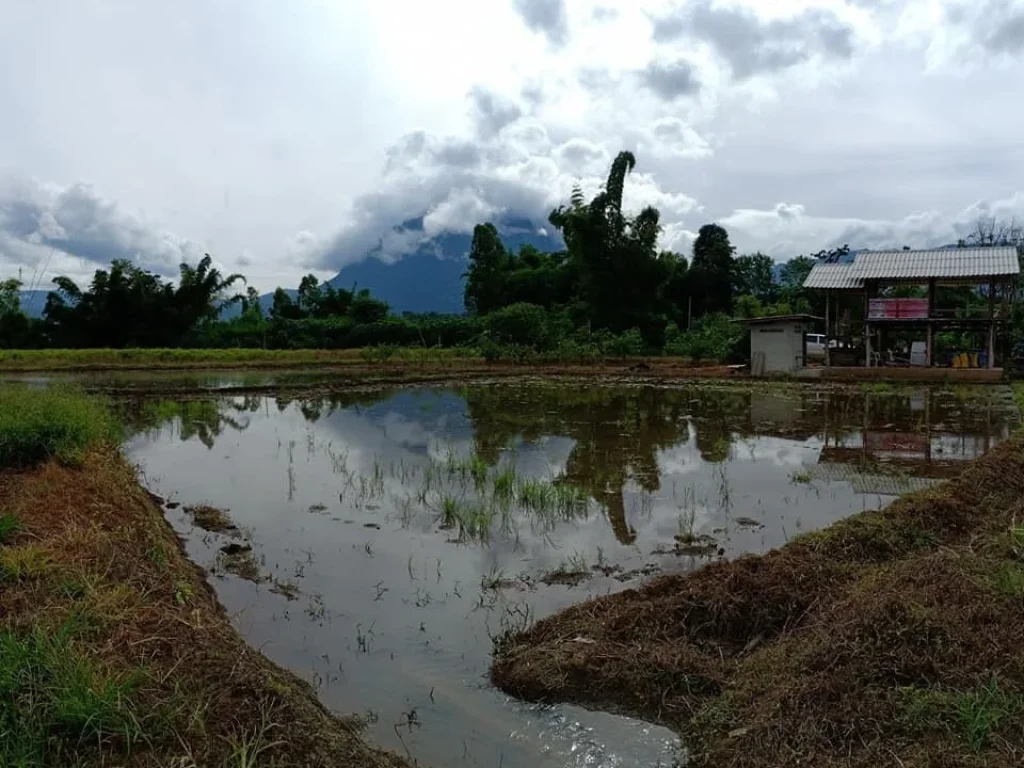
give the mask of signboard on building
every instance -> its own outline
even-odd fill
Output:
[[[924,298],[873,298],[869,300],[868,320],[897,320],[928,319],[928,300]]]

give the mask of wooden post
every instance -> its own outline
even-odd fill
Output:
[[[994,363],[995,351],[995,320],[994,316],[995,312],[995,280],[991,279],[989,287],[989,312],[988,335],[988,345],[987,368],[991,369],[995,367]]]
[[[872,367],[871,352],[870,323],[869,324],[870,290],[870,285],[866,280],[864,292],[864,328],[865,350],[865,363],[866,367]]]
[[[825,318],[825,334],[824,341],[825,345],[824,354],[824,360],[826,367],[830,366],[830,344],[829,344],[831,336],[830,329],[830,322],[829,318],[830,314],[831,296],[831,291],[826,291]]]
[[[931,367],[933,363],[933,324],[932,319],[934,315],[935,291],[936,282],[935,278],[930,278],[927,287],[927,311],[928,317],[927,321],[926,350],[926,367]]]

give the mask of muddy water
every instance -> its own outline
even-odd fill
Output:
[[[565,706],[542,708],[513,701],[487,685],[491,637],[594,595],[636,586],[656,572],[686,571],[716,558],[764,551],[857,511],[883,506],[897,493],[947,477],[1010,433],[1016,413],[1004,390],[886,394],[789,389],[611,387],[504,383],[455,389],[424,388],[302,397],[224,396],[174,401],[146,396],[124,403],[139,431],[126,445],[153,490],[170,500],[169,519],[186,536],[191,556],[214,571],[213,584],[244,635],[266,654],[312,682],[335,710],[367,714],[370,739],[432,766],[672,766],[679,749],[671,732],[649,724]],[[184,507],[194,503],[225,507],[238,532],[209,533],[195,527]],[[253,546],[245,579],[231,573],[219,548],[233,539]]]

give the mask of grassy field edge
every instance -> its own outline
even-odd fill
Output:
[[[5,422],[0,424],[0,444],[6,445],[4,468],[0,470],[0,764],[23,767],[124,765],[184,768],[272,766],[331,766],[335,768],[404,768],[409,764],[401,757],[373,748],[363,740],[357,720],[332,716],[310,686],[248,646],[232,625],[201,570],[186,557],[182,544],[111,438],[109,425],[91,426],[103,402],[71,392],[43,393],[5,387],[0,393]],[[11,402],[28,403],[34,398],[48,398],[48,406],[12,419]]]

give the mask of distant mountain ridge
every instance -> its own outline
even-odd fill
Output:
[[[422,239],[415,250],[391,261],[379,259],[380,247],[370,251],[358,262],[345,266],[328,282],[339,289],[366,288],[376,297],[386,301],[395,313],[414,312],[460,313],[464,311],[462,275],[467,271],[472,234],[445,232],[430,238]],[[507,249],[517,252],[521,245],[531,245],[542,251],[555,251],[565,248],[561,239],[542,231],[540,226],[528,219],[509,215],[494,222]],[[423,216],[407,221],[394,229],[397,234],[424,232]]]

